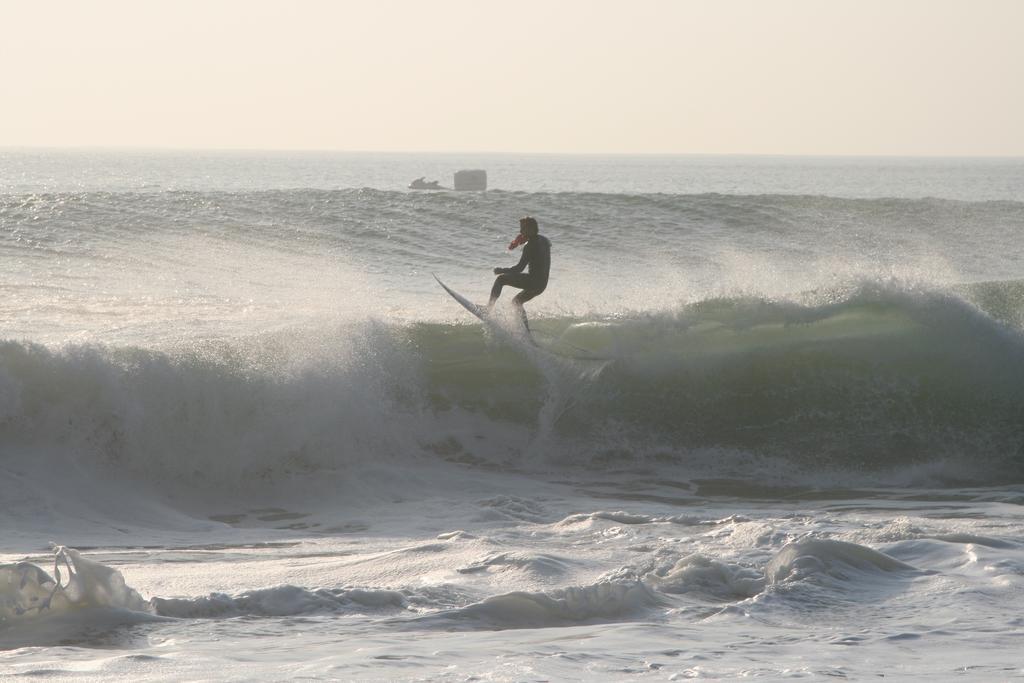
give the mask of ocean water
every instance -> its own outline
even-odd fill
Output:
[[[415,680],[472,681],[780,679],[1012,680],[1024,672],[1024,160],[315,154],[309,153],[3,150],[0,161],[0,676],[33,680]],[[433,273],[474,301],[485,300],[496,267],[516,262],[505,247],[529,213],[554,244],[551,286],[527,306],[536,347],[525,337],[505,295],[488,325],[472,317],[436,285]],[[403,188],[416,176],[450,183],[459,168],[486,168],[488,192],[413,192]]]

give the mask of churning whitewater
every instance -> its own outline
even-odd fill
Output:
[[[78,679],[583,680],[819,677],[1000,680],[1024,675],[1021,669],[1024,465],[1024,164],[1016,161],[422,156],[3,152],[0,176],[0,674]],[[527,213],[553,243],[551,281],[545,293],[527,304],[533,345],[504,297],[491,324],[480,324],[436,285],[432,272],[478,303],[486,300],[495,268],[516,263],[506,246]],[[409,178],[489,166],[491,191],[419,193],[403,190]]]

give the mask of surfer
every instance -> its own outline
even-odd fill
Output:
[[[529,331],[528,322],[523,304],[541,294],[547,286],[550,267],[550,241],[539,233],[538,223],[534,217],[525,217],[519,220],[520,232],[509,246],[509,251],[525,243],[521,259],[517,265],[509,268],[495,268],[493,272],[497,277],[491,290],[488,310],[492,307],[500,295],[502,288],[507,285],[523,290],[513,298],[513,304],[517,307],[526,330]]]

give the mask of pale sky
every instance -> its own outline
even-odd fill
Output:
[[[802,154],[1024,156],[1024,0],[275,0],[0,0],[0,146],[87,146],[469,152]]]

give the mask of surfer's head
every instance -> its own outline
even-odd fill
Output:
[[[520,233],[524,235],[528,238],[530,238],[537,235],[539,230],[537,220],[532,217],[528,216],[520,219],[519,221],[520,229]]]

